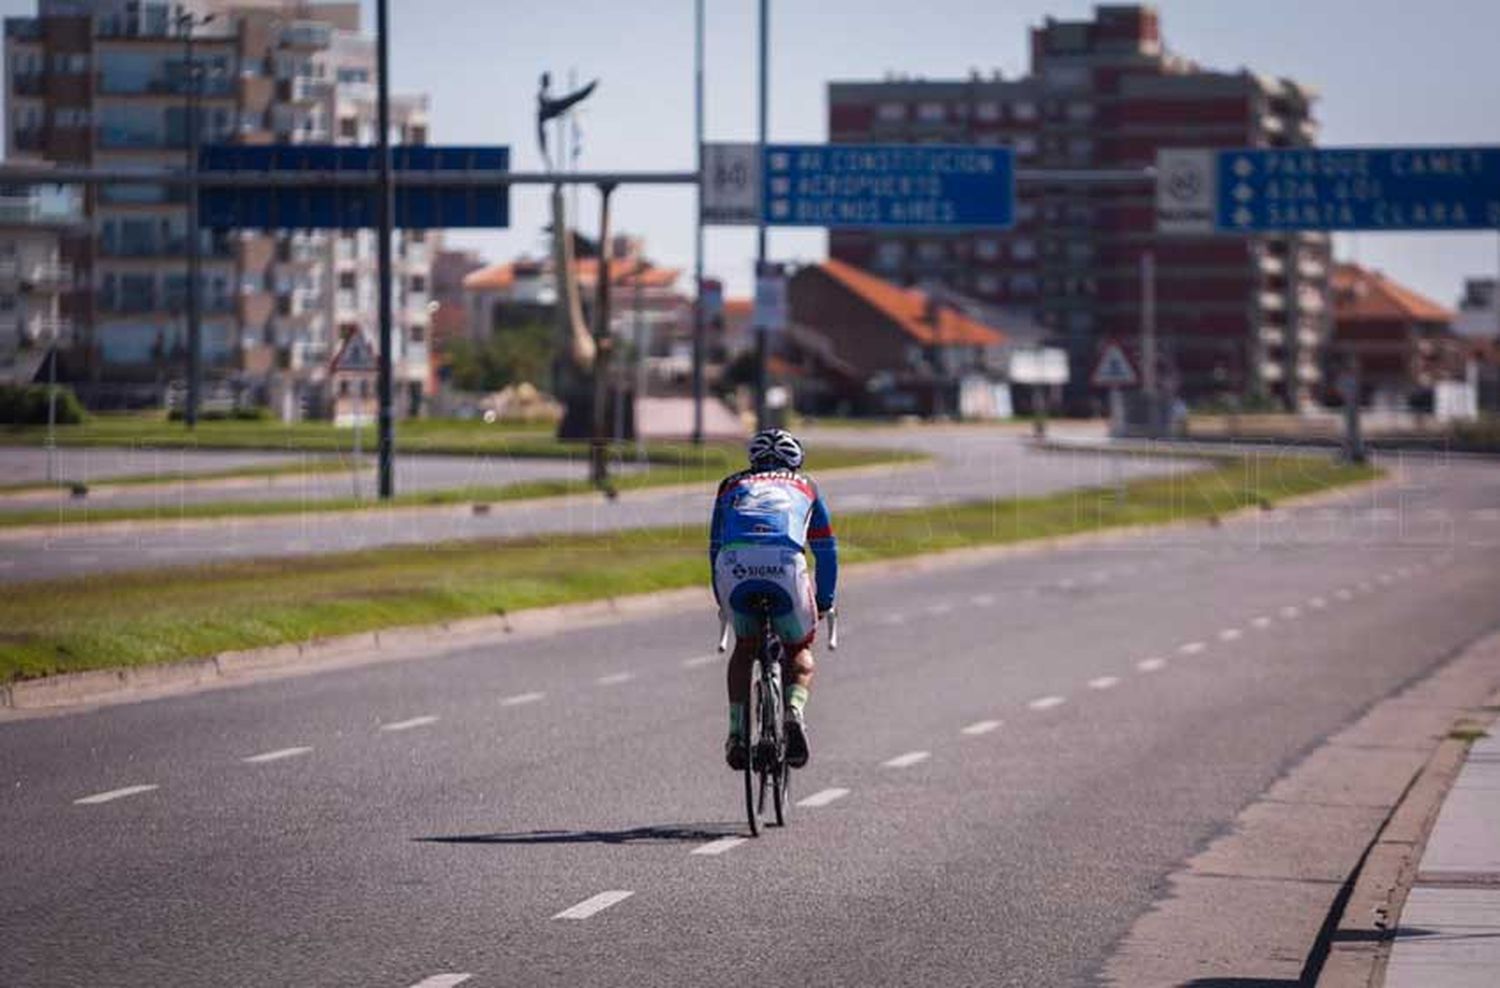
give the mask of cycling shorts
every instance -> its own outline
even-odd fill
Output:
[[[715,565],[714,590],[722,611],[732,624],[738,638],[753,639],[759,636],[762,618],[756,604],[762,599],[770,601],[773,631],[788,649],[797,650],[811,644],[816,634],[817,616],[813,585],[805,557],[800,551],[780,547],[742,547],[721,549]]]

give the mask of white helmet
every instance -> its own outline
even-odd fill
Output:
[[[782,467],[791,470],[798,470],[804,462],[804,454],[800,442],[790,433],[781,429],[767,429],[757,433],[750,439],[747,449],[751,467],[758,468]]]

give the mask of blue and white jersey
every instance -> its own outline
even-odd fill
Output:
[[[819,610],[827,610],[833,605],[837,580],[837,545],[829,513],[812,479],[798,472],[784,469],[751,470],[729,476],[720,484],[713,509],[710,536],[710,562],[712,567],[721,549],[744,547],[782,548],[799,552],[811,549],[816,565],[816,599]]]

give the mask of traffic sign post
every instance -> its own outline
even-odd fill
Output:
[[[1108,389],[1110,397],[1110,414],[1113,434],[1123,435],[1125,420],[1122,389],[1140,387],[1141,378],[1134,364],[1118,340],[1105,340],[1089,379],[1092,387]]]
[[[1157,228],[1164,233],[1202,234],[1348,230],[1353,231],[1500,230],[1500,147],[1350,147],[1293,149],[1171,149],[1157,153]]]

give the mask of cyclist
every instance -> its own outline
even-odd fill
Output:
[[[751,597],[765,595],[773,601],[772,626],[783,645],[788,765],[799,768],[808,763],[809,751],[804,715],[814,668],[811,646],[818,618],[833,609],[837,578],[837,547],[828,511],[813,480],[800,472],[804,457],[801,443],[786,430],[770,429],[756,433],[748,443],[749,468],[726,478],[718,488],[711,521],[709,553],[713,587],[722,615],[734,625],[736,644],[728,666],[727,681],[731,726],[725,750],[730,768],[743,771],[748,758],[746,725],[752,663],[760,632],[760,616],[748,608]],[[805,554],[810,548],[816,564],[816,587],[809,576]]]

